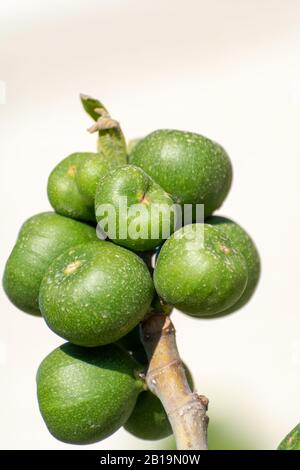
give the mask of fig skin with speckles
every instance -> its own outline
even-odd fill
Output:
[[[248,273],[248,279],[246,287],[242,295],[236,303],[228,309],[222,313],[224,314],[233,312],[243,307],[250,299],[254,293],[259,280],[261,266],[259,254],[253,241],[247,232],[239,225],[232,220],[221,216],[212,216],[206,219],[206,223],[210,224],[221,230],[230,240],[233,245],[245,257]]]
[[[76,174],[76,181],[79,191],[85,199],[87,204],[91,207],[94,207],[94,204],[96,189],[99,182],[110,170],[114,168],[118,165],[116,161],[112,159],[110,160],[102,154],[96,154],[89,154],[85,156],[82,160],[81,164],[78,166],[78,170]]]
[[[112,434],[125,424],[133,409],[139,394],[143,389],[143,383],[138,377],[141,367],[130,355],[115,344],[94,348],[83,348],[66,342],[47,356],[40,365],[37,374],[37,388],[39,407],[44,420],[51,434],[58,439],[65,442],[75,444],[90,444],[106,438]]]
[[[246,262],[242,254],[238,251],[227,237],[218,228],[205,224],[192,224],[178,230],[167,240],[160,251],[154,271],[154,283],[156,290],[165,302],[177,308],[183,312],[198,317],[212,315],[222,312],[236,303],[241,296],[246,286],[248,276]]]
[[[97,240],[96,232],[94,228],[84,223],[61,216],[52,212],[44,212],[36,215],[27,220],[22,226],[16,243],[7,261],[4,272],[3,281],[3,287],[8,297],[13,304],[23,311],[35,315],[40,315],[38,300],[40,284],[45,273],[51,263],[57,256],[70,247],[85,242],[93,241]]]
[[[129,156],[130,163],[140,167],[172,197],[174,201],[180,204],[204,204],[205,217],[209,215],[221,205],[229,191],[232,180],[232,168],[230,160],[224,149],[218,144],[205,137],[195,133],[176,130],[163,130],[155,131],[139,141],[133,148]]]
[[[42,282],[40,290],[40,309],[47,324],[58,335],[75,344],[88,347],[98,346],[115,342],[136,326],[144,317],[151,303],[154,292],[153,282],[146,266],[142,259],[135,254],[110,242],[96,241],[75,247],[63,253],[52,263]]]
[[[137,251],[145,251],[150,250],[162,243],[163,239],[168,237],[174,230],[175,221],[176,215],[174,211],[174,203],[170,196],[157,184],[140,168],[130,165],[126,165],[113,170],[106,175],[98,184],[95,199],[95,210],[98,223],[104,220],[104,229],[110,240],[127,248]],[[116,213],[116,226],[105,228],[105,222],[107,219],[107,213],[100,210],[107,205],[111,205],[114,209]],[[120,204],[123,200],[125,205],[125,210],[119,210]],[[164,227],[168,229],[164,235]],[[123,236],[124,227],[127,230]]]
[[[81,165],[85,158],[95,154],[78,152],[70,155],[61,161],[52,171],[48,179],[47,191],[50,204],[57,213],[72,218],[90,222],[95,222],[94,206],[89,204],[84,196],[79,190],[76,179],[78,168]]]
[[[70,155],[64,159],[54,168],[49,177],[47,190],[50,203],[56,212],[62,215],[88,222],[95,222],[94,199],[97,184],[107,173],[112,168],[118,165],[114,159],[110,160],[100,153],[96,153],[78,152]]]

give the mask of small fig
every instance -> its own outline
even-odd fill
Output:
[[[54,210],[58,213],[65,216],[89,222],[95,222],[95,217],[93,205],[89,203],[79,189],[77,184],[76,177],[79,166],[86,160],[84,159],[96,154],[86,153],[74,153],[64,159],[54,168],[49,177],[47,189],[49,201]]]

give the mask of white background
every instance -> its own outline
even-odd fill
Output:
[[[167,127],[197,131],[220,142],[230,154],[234,168],[234,183],[230,194],[220,212],[240,222],[255,239],[262,257],[263,269],[261,281],[255,297],[247,307],[232,316],[211,321],[195,320],[176,312],[174,316],[180,351],[193,372],[198,390],[210,397],[210,421],[223,423],[221,433],[251,436],[255,448],[275,448],[284,435],[300,420],[300,276],[299,199],[300,145],[300,3],[296,0],[184,0],[100,0],[30,1],[2,0],[0,8],[0,79],[6,84],[6,104],[0,105],[1,220],[1,267],[10,252],[22,222],[31,215],[49,208],[46,193],[47,176],[57,162],[74,151],[94,151],[96,139],[85,131],[91,122],[81,109],[78,97],[80,91],[100,98],[121,123],[127,138],[141,136],[157,128]],[[5,448],[70,448],[50,436],[39,414],[35,392],[35,375],[39,361],[63,341],[50,332],[43,321],[19,312],[1,293],[0,331],[0,447]],[[154,445],[132,438],[122,430],[104,442],[91,446],[95,448],[134,448]]]

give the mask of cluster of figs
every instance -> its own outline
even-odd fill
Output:
[[[152,440],[164,438],[172,433],[168,418],[159,400],[146,386],[144,378],[149,361],[140,338],[140,325],[147,315],[158,309],[168,316],[173,307],[190,316],[209,319],[229,314],[239,309],[248,302],[256,287],[260,271],[259,255],[251,238],[241,226],[227,218],[213,214],[221,205],[228,193],[232,182],[232,167],[228,155],[218,143],[195,133],[175,130],[156,130],[145,137],[126,144],[120,125],[111,117],[102,103],[88,96],[81,96],[82,105],[94,121],[92,131],[98,132],[97,153],[76,152],[61,161],[52,171],[48,180],[48,198],[54,211],[37,214],[24,223],[6,264],[3,281],[5,292],[13,304],[23,311],[43,318],[50,329],[67,341],[48,355],[42,362],[37,373],[37,392],[40,411],[51,434],[61,441],[77,444],[93,443],[106,438],[122,427],[139,438]],[[114,231],[102,223],[102,237],[96,228],[104,218],[98,207],[114,207],[118,225]],[[178,228],[175,221],[173,205],[181,207],[187,205],[192,208],[192,222]],[[134,213],[120,212],[119,202],[123,198],[140,209]],[[121,230],[132,224],[135,228],[135,236],[121,236]],[[151,220],[151,209],[157,205],[163,208],[158,218]],[[198,205],[203,207],[203,220],[198,222],[195,213]],[[171,228],[166,240],[163,228],[167,221]],[[193,387],[191,374],[185,365],[189,384]]]

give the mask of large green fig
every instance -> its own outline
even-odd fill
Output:
[[[291,432],[286,436],[278,446],[278,450],[300,450],[300,423],[298,424],[297,424],[295,428],[293,428]]]
[[[129,251],[110,242],[97,241],[75,247],[60,255],[51,265],[42,282],[40,290],[40,309],[48,325],[54,332],[75,344],[86,346],[97,346],[114,342],[125,335],[141,321],[149,308],[153,295],[153,283],[147,267],[141,258]]]
[[[246,287],[242,295],[236,303],[228,309],[221,313],[231,313],[241,308],[249,301],[253,294],[258,283],[260,274],[260,258],[256,247],[253,241],[246,231],[239,225],[233,221],[227,218],[219,216],[212,216],[206,219],[206,223],[213,225],[222,231],[230,240],[232,244],[244,257],[246,262],[248,273],[248,279]]]
[[[194,133],[175,130],[158,130],[143,138],[132,150],[130,156],[130,163],[140,167],[160,185],[172,198],[176,202],[182,204],[204,204],[205,217],[209,215],[221,205],[230,189],[232,178],[232,168],[228,155],[221,146],[205,137]]]
[[[141,169],[130,165],[126,165],[113,170],[104,177],[98,184],[95,199],[95,210],[97,220],[110,239],[116,243],[137,251],[151,250],[161,243],[163,239],[168,237],[174,230],[175,217],[174,204],[170,196]]]
[[[55,350],[45,358],[38,369],[37,378],[37,388],[40,411],[47,426],[52,435],[62,441],[75,444],[87,444],[99,441],[111,435],[126,422],[132,411],[139,393],[143,390],[143,383],[139,378],[140,365],[117,345],[111,345],[94,348],[84,348],[67,343]]]
[[[39,315],[40,313],[38,303],[39,290],[42,279],[51,262],[61,253],[70,247],[88,241],[97,240],[96,232],[94,228],[78,221],[73,220],[51,212],[47,212],[33,216],[23,224],[19,234],[18,239],[7,261],[4,273],[3,282],[4,290],[11,301],[19,308],[28,313]]]
[[[164,301],[184,312],[198,317],[220,313],[235,304],[241,296],[247,284],[247,268],[245,259],[226,236],[218,228],[205,224],[193,224],[182,228],[173,234],[164,244],[159,254],[154,272],[154,283],[157,291]]]

